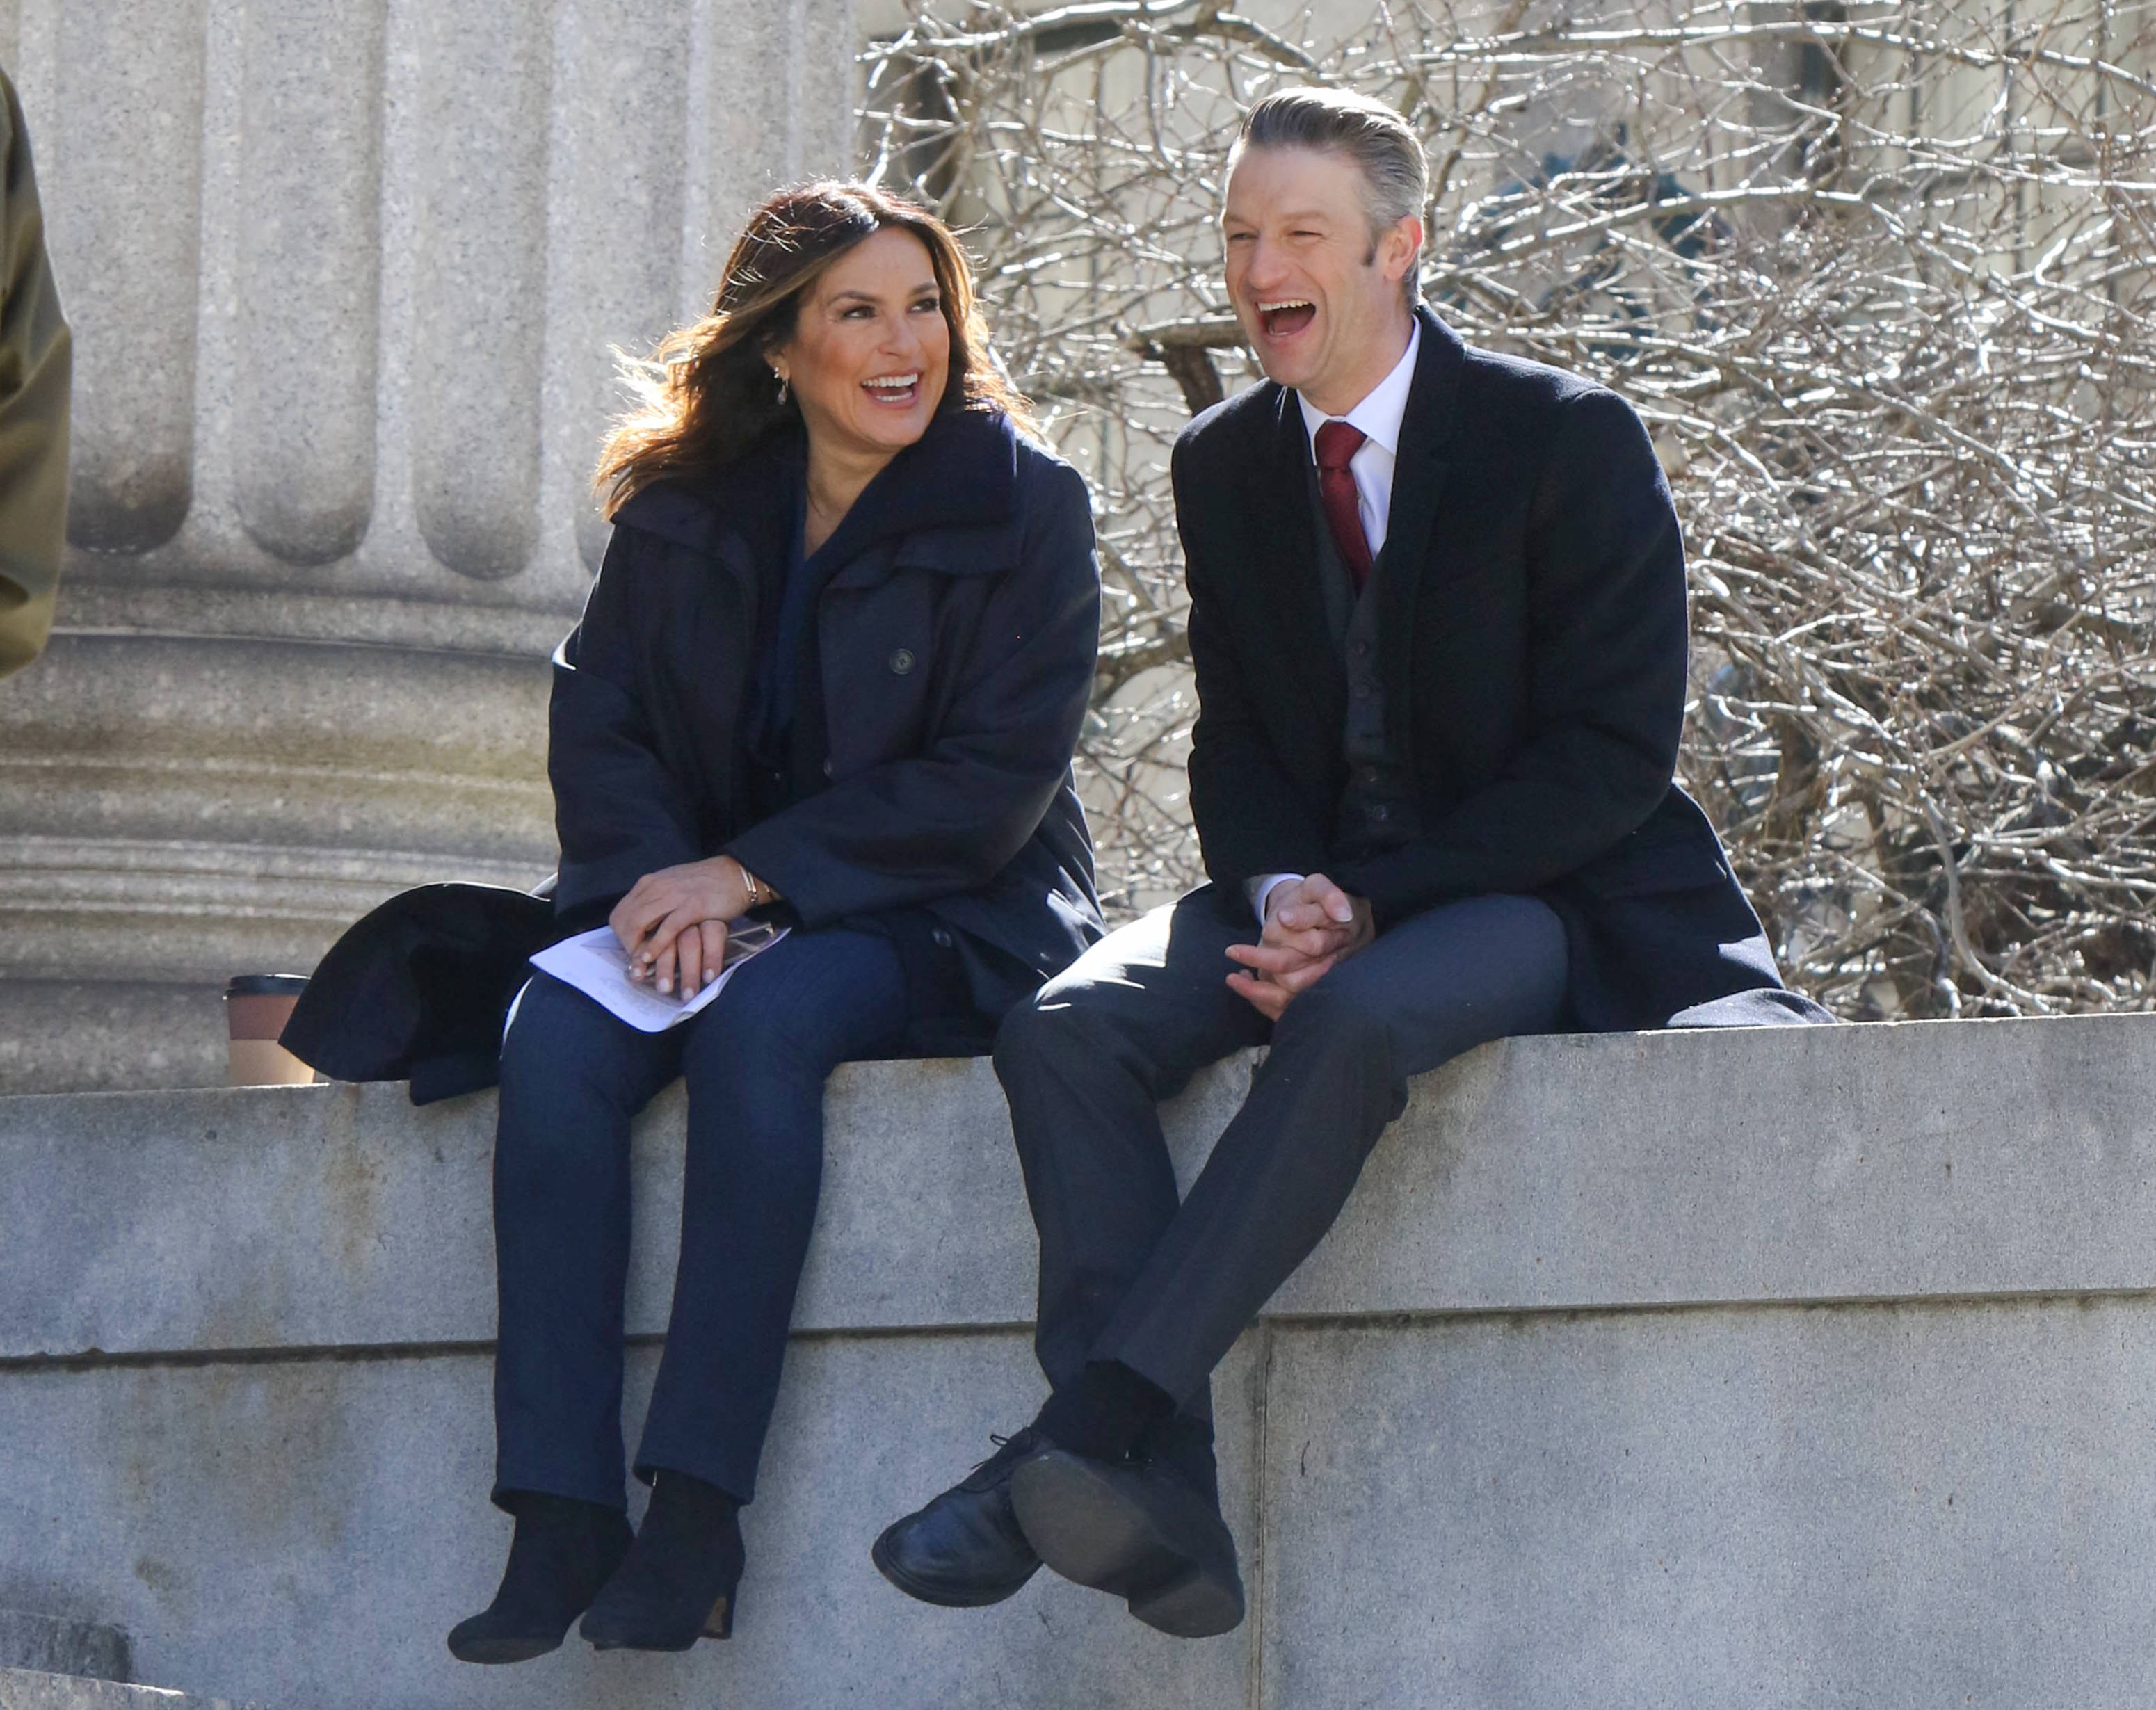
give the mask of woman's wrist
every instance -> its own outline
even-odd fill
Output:
[[[727,855],[742,886],[745,897],[744,911],[757,909],[777,902],[782,899],[777,890],[757,876],[736,858]]]

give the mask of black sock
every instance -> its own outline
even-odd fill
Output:
[[[1209,1420],[1180,1412],[1150,1423],[1137,1446],[1137,1453],[1168,1466],[1218,1507],[1218,1478],[1213,1425]]]
[[[1176,1404],[1165,1391],[1122,1363],[1112,1360],[1088,1362],[1078,1382],[1053,1393],[1034,1422],[1034,1427],[1060,1448],[1096,1459],[1119,1461],[1129,1458],[1149,1425],[1174,1414]]]

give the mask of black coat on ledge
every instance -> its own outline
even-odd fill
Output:
[[[907,1055],[984,1050],[999,1015],[1101,935],[1090,841],[1069,766],[1091,685],[1098,635],[1098,585],[1087,492],[1075,471],[1019,436],[1001,415],[950,410],[879,474],[823,555],[805,650],[815,681],[800,697],[819,757],[786,806],[747,823],[740,723],[783,578],[772,561],[788,549],[777,516],[797,475],[798,441],[756,451],[708,485],[664,481],[625,503],[581,622],[555,655],[548,761],[562,860],[550,896],[462,884],[426,886],[391,900],[347,932],[321,963],[283,1036],[287,1048],[335,1079],[411,1079],[415,1103],[493,1084],[504,1015],[536,949],[603,921],[613,903],[646,873],[726,852],[780,892],[800,927],[873,919],[910,921],[956,959],[958,1013],[921,1017]]]

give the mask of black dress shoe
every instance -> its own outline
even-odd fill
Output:
[[[631,1532],[625,1517],[617,1510],[570,1498],[536,1492],[512,1492],[506,1498],[516,1519],[515,1534],[501,1584],[490,1607],[454,1627],[446,1641],[454,1656],[469,1663],[505,1664],[524,1661],[558,1649],[572,1622],[586,1610],[630,1548]]]
[[[604,1585],[579,1626],[580,1634],[597,1650],[687,1651],[704,1636],[724,1641],[731,1633],[745,1558],[736,1498],[704,1481],[661,1469],[644,1522],[619,1568]]]
[[[998,1439],[998,1450],[963,1481],[886,1528],[870,1548],[873,1564],[893,1585],[919,1600],[944,1607],[975,1607],[994,1604],[1014,1595],[1034,1574],[1041,1561],[1017,1523],[1009,1496],[1012,1471],[1026,1456],[1048,1446],[1030,1426],[1008,1440]]]
[[[1163,1632],[1185,1638],[1227,1633],[1242,1622],[1245,1605],[1232,1536],[1214,1503],[1183,1473],[1163,1460],[1145,1458],[1111,1463],[1051,1447],[1023,1459],[1011,1477],[1011,1504],[1025,1537],[1047,1565],[1066,1579],[1124,1598],[1133,1616]]]

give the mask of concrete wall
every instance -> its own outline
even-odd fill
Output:
[[[547,654],[572,623],[605,538],[588,480],[616,393],[613,346],[635,351],[706,306],[742,214],[775,183],[849,168],[855,33],[849,0],[0,0],[0,55],[19,86],[33,140],[56,275],[77,341],[71,547],[54,644],[41,665],[0,688],[0,1092],[222,1083],[222,983],[233,973],[309,969],[339,928],[397,887],[449,876],[529,886],[555,859],[543,763]]]
[[[1332,1235],[1239,1345],[1219,1380],[1226,1487],[1254,1597],[1237,1635],[1190,1644],[1150,1633],[1102,1597],[1045,1578],[994,1610],[937,1612],[899,1597],[867,1564],[874,1532],[953,1477],[1038,1401],[1026,1342],[1033,1245],[993,1079],[980,1063],[848,1067],[833,1081],[826,1197],[750,1543],[737,1638],[678,1658],[598,1656],[580,1647],[512,1671],[461,1668],[440,1647],[445,1627],[490,1595],[508,1528],[489,1508],[488,1098],[414,1112],[389,1087],[0,1100],[0,1606],[118,1624],[131,1634],[139,1679],[276,1706],[1768,1706],[2145,1707],[2156,1647],[2156,1018],[2113,1018],[1517,1041],[1480,1051],[1421,1084]],[[661,1327],[679,1173],[678,1093],[639,1127],[630,1418],[640,1413]],[[1193,1088],[1172,1123],[1186,1173],[1248,1083],[1239,1060]]]

